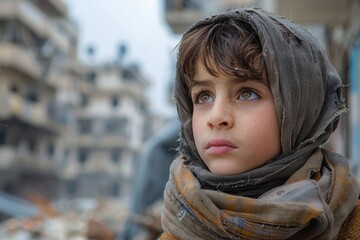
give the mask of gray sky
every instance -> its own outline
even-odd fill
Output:
[[[168,115],[174,115],[174,109],[167,104],[168,101],[166,91],[170,80],[173,78],[171,70],[175,54],[173,50],[179,39],[179,36],[174,35],[164,19],[163,4],[163,0],[104,0],[100,2],[97,0],[63,0],[69,7],[70,16],[78,23],[80,44],[79,49],[80,58],[85,61],[90,59],[86,59],[86,49],[89,45],[93,45],[96,50],[94,62],[112,62],[116,57],[117,51],[119,44],[124,43],[128,45],[128,52],[125,62],[138,62],[145,76],[151,81],[153,86],[148,93],[149,98],[152,102],[153,109],[158,112]]]

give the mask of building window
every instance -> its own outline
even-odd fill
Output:
[[[15,93],[13,94],[17,94],[19,91],[18,86],[14,84],[13,83],[10,87],[10,92]]]
[[[166,10],[170,10],[171,11],[173,10],[180,11],[188,9],[199,10],[200,8],[200,6],[198,2],[193,0],[169,0],[165,1],[165,6]]]
[[[28,139],[28,145],[30,153],[34,154],[36,150],[37,146],[37,144],[35,140],[36,139]]]
[[[6,133],[4,128],[2,128],[4,127],[0,125],[0,145],[5,145]]]
[[[3,191],[10,194],[14,194],[16,193],[16,189],[17,187],[11,182],[5,182],[5,184],[3,186]]]
[[[96,72],[92,71],[92,72],[87,73],[86,77],[89,82],[94,85],[96,85],[96,80],[97,76]]]
[[[120,125],[118,119],[106,119],[105,122],[105,133],[108,134],[117,134],[119,133],[121,128],[120,129]]]
[[[110,119],[106,119],[104,129],[106,134],[117,134],[126,135],[127,133],[126,128],[127,130],[127,119],[124,119],[112,118]]]
[[[55,147],[53,143],[49,143],[47,147],[47,154],[49,157],[53,157],[55,152]]]
[[[67,192],[71,195],[72,195],[76,194],[77,190],[77,183],[75,181],[71,181],[69,182],[68,182],[66,186],[67,186]]]
[[[31,91],[27,93],[26,99],[30,102],[31,102],[35,103],[39,101],[39,97],[37,92],[35,91]]]
[[[147,106],[146,103],[142,102],[139,103],[139,108],[141,112],[146,113],[148,109],[147,110]]]
[[[111,153],[111,159],[114,164],[120,163],[119,162],[121,158],[121,155],[119,151],[115,151]]]
[[[79,150],[78,155],[78,162],[80,165],[80,166],[84,167],[86,163],[88,160],[88,152],[85,150]]]
[[[67,164],[69,159],[70,151],[69,149],[65,149],[63,153],[62,160],[62,165],[66,165]]]
[[[118,183],[115,183],[112,185],[111,194],[113,197],[117,197],[118,196],[120,191],[119,192],[120,188],[120,187]]]
[[[4,34],[3,39],[8,42],[17,43],[22,43],[21,36],[21,30],[18,22],[16,21],[6,21],[4,28]]]
[[[82,119],[77,121],[77,127],[78,133],[85,134],[90,134],[92,131],[92,121],[89,119]]]
[[[119,105],[119,100],[118,96],[112,96],[111,99],[111,106],[115,108],[116,107]]]
[[[89,97],[85,94],[81,94],[80,97],[80,106],[83,107],[87,106],[89,103]]]
[[[135,74],[130,70],[128,69],[124,69],[122,72],[122,76],[124,80],[128,81],[135,80],[136,78]]]

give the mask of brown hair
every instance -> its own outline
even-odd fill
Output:
[[[191,80],[195,73],[196,62],[201,61],[205,68],[211,75],[216,76],[218,72],[227,75],[234,75],[241,79],[241,78],[262,80],[265,72],[265,63],[262,57],[262,48],[258,37],[248,23],[234,19],[226,19],[226,20],[213,23],[199,27],[185,34],[179,44],[178,67],[178,73],[182,75],[185,79],[187,86],[191,87]]]

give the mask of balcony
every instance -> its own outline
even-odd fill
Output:
[[[0,97],[0,117],[5,119],[8,118],[15,117],[17,118],[40,128],[49,130],[52,132],[58,132],[60,128],[57,124],[49,120],[46,106],[44,102],[33,103],[24,100],[21,96],[9,94],[5,94]]]
[[[0,165],[0,169],[7,169],[12,163],[15,158],[15,154],[16,156],[14,149],[10,147],[6,147],[2,146],[4,147],[0,147],[0,160],[1,158]]]
[[[197,21],[203,17],[202,5],[209,4],[209,0],[204,3],[200,1],[192,0],[165,0],[165,18],[167,22],[175,33],[182,33],[190,26]]]
[[[124,136],[120,135],[108,136],[96,136],[89,134],[90,135],[83,134],[79,134],[75,136],[70,140],[74,143],[73,144],[81,148],[102,149],[126,148],[128,147],[128,139]]]
[[[50,15],[57,17],[65,17],[67,14],[67,8],[65,4],[60,0],[42,0],[40,1],[35,1],[35,5],[36,3],[40,9],[41,8]]]
[[[55,165],[51,161],[47,160],[40,160],[36,154],[24,153],[18,150],[13,147],[7,146],[0,146],[0,160],[1,158],[0,166],[0,170],[19,169],[19,168],[28,170],[26,171],[46,172],[50,173],[51,172],[56,173],[59,171]]]
[[[335,25],[341,23],[346,23],[349,17],[349,13],[351,13],[351,8],[355,6],[352,1],[346,0],[342,1],[334,0],[321,0],[317,1],[305,0],[301,1],[291,0],[278,0],[277,6],[277,10],[279,14],[286,16],[290,18],[295,22],[301,24],[314,24],[314,23],[330,25]]]
[[[97,94],[112,95],[129,95],[133,97],[133,98],[140,99],[144,98],[144,86],[139,84],[138,82],[132,82],[124,81],[115,85],[104,86],[104,85],[98,87],[99,90],[95,93],[93,94]]]
[[[15,44],[0,42],[0,65],[16,69],[20,71],[26,75],[34,79],[41,79],[42,73],[42,69],[33,52],[29,49],[15,45]]]
[[[165,0],[165,16],[166,20],[171,27],[175,33],[183,33],[187,29],[195,22],[202,18],[210,16],[217,13],[225,11],[228,9],[236,8],[246,6],[251,6],[256,5],[257,0],[235,0],[217,1],[203,0],[205,1],[191,0]]]
[[[183,9],[179,10],[173,9],[167,9],[165,13],[165,18],[168,23],[174,32],[175,33],[182,33],[195,22],[202,18],[202,14],[200,10],[190,9]]]
[[[69,37],[64,32],[60,30],[59,22],[55,21],[48,17],[31,3],[27,1],[23,0],[2,0],[0,3],[0,19],[18,19],[24,24],[31,29],[38,35],[42,37],[50,40],[59,49],[64,52],[69,52],[71,48],[70,47],[71,45]]]
[[[0,66],[3,68],[9,68],[18,71],[27,76],[31,79],[41,82],[47,86],[53,89],[57,88],[59,84],[54,77],[49,76],[44,78],[43,69],[32,50],[23,47],[12,43],[0,42]]]

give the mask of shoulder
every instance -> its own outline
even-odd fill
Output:
[[[352,211],[343,224],[340,232],[338,238],[338,240],[355,239],[360,239],[360,201],[358,201],[358,202]]]

